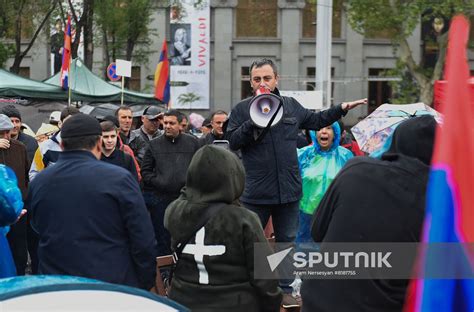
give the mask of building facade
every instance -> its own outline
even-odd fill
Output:
[[[283,90],[314,90],[316,38],[315,13],[315,5],[306,0],[210,0],[211,10],[211,21],[210,36],[211,43],[210,66],[210,111],[219,109],[230,111],[241,99],[251,95],[249,80],[249,66],[254,59],[265,57],[275,61],[279,69],[280,80],[279,87]],[[380,104],[387,102],[391,91],[386,78],[378,76],[385,71],[395,67],[397,59],[395,55],[393,46],[383,33],[365,37],[351,29],[339,0],[333,0],[333,31],[331,71],[332,75],[332,102],[334,103],[368,97],[370,105],[353,110],[345,119],[346,124],[355,124],[360,117],[364,116]],[[153,77],[163,38],[171,38],[169,1],[155,0],[153,4],[152,21],[150,26],[153,31],[151,53],[147,64],[133,64],[131,88],[145,92],[153,93]],[[38,40],[31,52],[22,63],[22,73],[33,79],[42,80],[50,76],[50,39],[42,37]],[[425,46],[423,40],[423,28],[420,23],[408,40],[416,62],[425,54]],[[101,47],[95,45],[93,71],[103,77],[104,59]],[[474,54],[472,49],[469,53],[471,68],[474,68]],[[199,114],[208,115],[208,110],[199,110]]]

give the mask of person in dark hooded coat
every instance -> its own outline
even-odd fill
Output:
[[[357,157],[349,160],[337,176],[323,197],[313,218],[311,229],[314,242],[419,242],[425,211],[425,195],[433,146],[436,123],[432,116],[422,116],[409,119],[398,126],[393,135],[393,139],[389,150],[379,159],[364,157]],[[408,280],[383,280],[379,279],[335,280],[307,279],[303,281],[302,289],[303,311],[402,311]]]
[[[222,249],[219,255],[205,256],[197,263],[193,254],[187,252],[185,248],[178,261],[171,285],[170,298],[188,307],[193,311],[279,311],[282,296],[277,279],[259,280],[254,279],[254,243],[265,243],[266,239],[257,215],[241,206],[238,202],[244,188],[244,169],[237,156],[221,147],[206,145],[197,151],[190,164],[187,174],[187,180],[180,197],[167,207],[165,215],[165,226],[171,234],[173,250],[179,242],[183,242],[193,234],[198,219],[211,204],[224,204],[189,241],[187,246],[201,240],[201,244],[217,246]],[[272,252],[268,243],[266,253],[270,256]]]

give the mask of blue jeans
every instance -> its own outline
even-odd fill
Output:
[[[300,211],[299,214],[299,228],[296,240],[297,243],[302,243],[313,242],[313,240],[311,234],[311,227],[312,215],[304,213],[305,212]]]
[[[254,212],[259,216],[262,226],[265,227],[271,215],[272,219],[276,242],[294,242],[297,234],[299,219],[299,201],[284,204],[266,205],[257,205],[255,204],[243,203],[244,207]]]
[[[152,222],[154,228],[155,236],[157,243],[157,249],[158,253],[157,256],[170,255],[171,253],[171,240],[170,233],[165,229],[164,224],[164,217],[165,211],[167,207],[175,198],[171,198],[163,196],[158,197],[154,192],[144,191],[143,196],[148,210],[149,210]]]
[[[292,202],[292,203],[269,205],[259,205],[243,203],[244,207],[254,212],[259,216],[262,226],[265,227],[271,215],[275,234],[275,241],[282,243],[291,243],[295,241],[298,226],[299,202]],[[294,280],[282,279],[280,282],[280,286],[285,293],[292,293],[292,287],[290,285]]]

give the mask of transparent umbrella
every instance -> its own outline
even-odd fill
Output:
[[[355,125],[351,130],[362,151],[369,153],[376,151],[382,147],[387,139],[401,122],[412,117],[424,115],[430,115],[434,116],[438,123],[441,123],[442,117],[440,113],[423,103],[417,103],[413,104],[384,104],[378,107],[377,109],[364,119]]]

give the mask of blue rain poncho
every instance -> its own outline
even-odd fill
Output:
[[[312,215],[316,209],[324,194],[339,171],[344,165],[353,155],[349,150],[339,145],[341,132],[338,122],[336,122],[331,125],[334,132],[334,140],[329,150],[323,151],[317,141],[316,136],[316,132],[311,130],[310,134],[313,144],[305,147],[298,150],[298,160],[302,179],[303,195],[300,201],[300,211],[306,214]]]
[[[16,271],[7,240],[5,236],[9,229],[10,224],[16,221],[21,212],[23,205],[22,197],[20,189],[18,187],[16,175],[10,168],[0,163],[0,256],[0,278],[10,277],[16,275]]]

